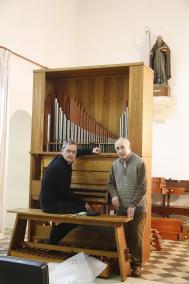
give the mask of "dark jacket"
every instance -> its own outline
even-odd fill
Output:
[[[62,155],[58,155],[52,160],[46,169],[42,179],[42,183],[40,195],[40,205],[43,211],[50,212],[56,212],[59,207],[61,202],[63,203],[67,202],[84,206],[86,202],[84,201],[78,196],[70,189],[72,172],[72,165],[67,163],[67,162]],[[77,157],[83,155],[88,155],[92,154],[92,149],[78,149]]]

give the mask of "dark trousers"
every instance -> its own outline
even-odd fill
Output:
[[[73,229],[78,225],[73,224],[61,223],[57,225],[53,224],[51,229],[49,241],[50,241],[50,244],[54,244],[55,245],[63,238]]]
[[[47,213],[64,214],[71,214],[78,213],[84,211],[86,211],[86,208],[82,205],[65,201],[66,202],[60,202],[53,206],[53,208],[43,208],[43,211]],[[50,236],[49,240],[50,244],[56,244],[63,238],[73,229],[78,225],[65,223],[61,223],[57,225],[53,224],[51,229]]]
[[[124,230],[125,228],[125,234],[128,248],[131,255],[131,265],[134,267],[138,266],[142,266],[142,246],[143,238],[144,228],[146,217],[146,212],[135,212],[133,220],[127,223],[126,224]]]

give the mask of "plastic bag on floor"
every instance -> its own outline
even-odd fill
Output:
[[[82,252],[80,253],[75,255],[69,258],[63,262],[61,263],[50,263],[48,264],[49,268],[49,284],[89,284],[93,283],[94,279],[106,268],[107,264],[93,257],[87,255]]]

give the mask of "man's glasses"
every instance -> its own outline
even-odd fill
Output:
[[[78,153],[76,152],[78,151],[74,150],[67,149],[66,152],[67,154],[71,154],[76,155]]]

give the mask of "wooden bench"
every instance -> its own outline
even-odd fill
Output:
[[[185,194],[186,191],[188,191],[188,181],[182,181],[178,182],[171,180],[166,180],[163,178],[152,178],[152,193],[158,193],[162,196],[162,201],[160,205],[154,204],[152,204],[152,213],[158,214],[160,215],[169,217],[171,215],[180,215],[189,216],[189,207],[181,206],[175,206],[170,204],[171,195],[177,195],[177,196]]]
[[[152,217],[151,225],[152,229],[157,229],[162,239],[173,240],[184,240],[188,239],[189,234],[188,233],[187,228],[180,219],[176,218],[172,218]]]
[[[182,215],[189,216],[189,207],[177,206],[173,206],[170,201],[172,195],[183,195],[188,189],[188,181],[183,181],[167,180],[164,178],[159,178],[155,177],[157,178],[152,178],[152,193],[159,194],[162,200],[161,204],[152,204],[152,213],[160,215],[163,217],[156,217],[152,216],[152,229],[157,229],[160,235],[163,239],[178,240],[183,240],[188,239],[188,235],[187,228],[183,221],[176,218],[169,217],[172,215]]]
[[[15,223],[9,247],[8,251],[8,255],[40,260],[48,262],[50,261],[59,262],[63,261],[67,257],[71,254],[82,252],[91,255],[118,259],[121,278],[121,281],[125,281],[127,277],[130,273],[130,261],[127,247],[124,232],[124,224],[131,220],[131,219],[125,216],[107,215],[102,215],[90,217],[91,216],[80,216],[76,214],[50,214],[42,212],[40,209],[14,209],[12,210],[8,210],[8,212],[17,214]],[[28,221],[40,221],[44,222],[67,223],[82,225],[98,226],[103,227],[112,228],[115,236],[116,247],[115,251],[91,248],[82,248],[70,246],[59,246],[47,244],[39,243],[33,241],[29,241],[25,240],[26,234],[26,229]]]

